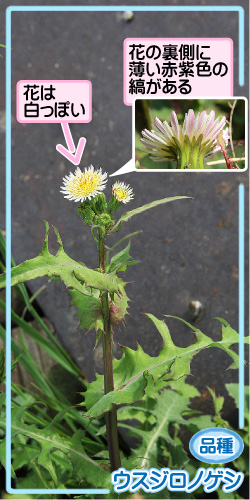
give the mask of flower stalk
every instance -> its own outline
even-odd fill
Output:
[[[101,292],[101,309],[103,318],[104,330],[102,334],[104,369],[104,393],[107,394],[114,390],[113,373],[112,344],[112,334],[110,322],[110,314],[108,292]],[[116,405],[113,404],[112,410],[107,412],[105,416],[106,420],[107,437],[111,470],[113,471],[118,470],[121,466],[118,437],[117,418],[117,410]],[[100,227],[98,231],[99,237],[98,247],[99,263],[100,272],[105,273],[106,268],[105,249],[105,231]]]

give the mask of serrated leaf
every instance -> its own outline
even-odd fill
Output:
[[[23,415],[28,405],[23,405],[25,406],[12,408],[11,431],[12,440],[19,435],[23,435],[35,441],[39,445],[40,449],[37,461],[39,465],[47,470],[56,486],[57,479],[52,459],[52,454],[54,450],[59,450],[67,456],[73,467],[74,472],[80,481],[84,480],[98,487],[110,487],[110,473],[102,468],[99,462],[93,460],[86,454],[81,441],[84,437],[84,432],[80,429],[73,435],[71,439],[62,437],[49,427],[41,429],[34,425],[28,425],[23,422]],[[0,427],[5,428],[5,420],[0,416]]]
[[[128,307],[129,309],[128,303],[130,300],[127,295],[125,291],[125,286],[120,286],[120,295],[115,295],[113,300],[110,304],[110,320],[111,326],[118,324],[123,321],[125,317],[128,312]]]
[[[135,215],[142,213],[145,211],[155,207],[162,204],[181,199],[190,198],[192,197],[184,196],[177,196],[175,197],[171,197],[160,199],[144,205],[128,212],[124,213],[114,226],[112,228],[109,232],[111,233],[116,231],[116,230],[123,222],[127,222],[129,220]]]
[[[46,221],[46,232],[41,253],[36,257],[26,261],[11,269],[11,285],[13,286],[28,280],[32,280],[43,276],[47,276],[51,277],[55,276],[60,278],[68,288],[77,290],[83,294],[89,295],[85,288],[87,287],[118,294],[119,295],[120,291],[119,280],[115,280],[112,276],[89,269],[86,267],[70,258],[64,251],[60,236],[56,228],[54,228],[57,237],[59,248],[55,256],[50,253],[48,247],[48,242],[49,226]],[[6,285],[5,273],[0,276],[0,288],[4,288]]]
[[[99,292],[97,290],[93,290],[92,295],[84,295],[77,290],[68,290],[72,298],[72,305],[78,308],[76,314],[80,321],[79,327],[84,330],[90,331],[94,328],[96,331],[103,329],[103,319],[101,309],[101,304],[99,296]]]
[[[99,291],[95,290],[87,296],[80,293],[76,290],[68,290],[73,299],[72,301],[72,305],[77,307],[77,312],[76,314],[80,321],[79,326],[82,329],[89,331],[93,329],[103,331],[104,328],[103,319],[101,308],[101,303]],[[120,284],[120,290],[119,297],[116,293],[112,302],[109,298],[110,314],[110,322],[111,326],[122,321],[127,313],[129,299],[125,291],[124,286]],[[120,280],[115,275],[114,280]]]
[[[230,368],[237,368],[238,364],[238,355],[230,349],[234,344],[238,343],[239,337],[237,333],[229,325],[223,326],[222,339],[216,342],[191,325],[189,325],[195,333],[196,337],[196,342],[188,347],[182,348],[175,345],[171,337],[167,326],[164,321],[159,320],[152,315],[148,314],[147,315],[157,328],[163,339],[163,345],[158,356],[153,357],[145,353],[139,344],[136,350],[126,347],[122,347],[123,354],[120,360],[115,359],[113,363],[114,383],[114,390],[107,395],[103,395],[103,376],[98,375],[96,380],[90,384],[87,384],[87,391],[85,394],[85,405],[88,409],[87,416],[92,418],[101,416],[102,414],[111,409],[113,403],[118,404],[133,403],[143,398],[146,390],[147,394],[147,381],[150,375],[153,378],[154,382],[160,379],[166,381],[176,380],[190,373],[190,365],[192,358],[202,350],[211,347],[217,347],[222,349],[235,361]],[[133,396],[132,387],[137,387]]]
[[[169,427],[172,422],[185,423],[182,415],[188,408],[189,399],[184,398],[174,391],[170,390],[164,390],[158,399],[154,408],[154,415],[156,418],[156,422],[151,431],[140,430],[142,429],[125,424],[120,424],[124,427],[129,429],[132,434],[140,438],[142,441],[139,447],[131,458],[137,468],[145,468],[149,469],[151,467],[157,466],[157,450],[159,439],[162,438],[168,442],[175,446],[175,442],[171,437],[169,433]]]
[[[229,394],[232,398],[234,401],[237,408],[239,408],[239,384],[237,383],[228,383],[230,384],[225,384],[225,386]]]
[[[168,386],[172,389],[179,393],[179,394],[184,396],[189,399],[200,396],[200,393],[197,388],[189,384],[185,381],[185,378],[182,378],[168,382]]]
[[[127,404],[132,403],[141,399],[144,394],[144,391],[147,384],[146,377],[146,372],[142,373],[142,378],[135,378],[134,380],[130,380],[130,384],[126,385],[126,391],[122,391],[122,387],[107,394],[103,396],[103,389],[102,391],[102,395],[100,400],[95,403],[89,412],[87,412],[86,416],[90,416],[92,418],[96,418],[105,413],[111,409],[113,404]],[[87,406],[85,399],[84,405]],[[96,396],[94,400],[96,401]],[[89,397],[88,402],[89,404]]]
[[[126,407],[126,406],[118,409],[117,415],[118,421],[124,421],[134,419],[132,420],[136,420],[141,423],[139,424],[144,424],[147,419],[147,416],[153,413],[146,408],[138,406],[139,407],[133,406]]]
[[[15,486],[18,489],[29,490],[31,487],[31,485],[35,485],[36,488],[43,489],[54,487],[54,483],[52,481],[48,481],[49,477],[45,479],[41,473],[38,466],[33,465],[31,470],[29,470],[27,474],[23,477],[19,477],[16,481]],[[25,499],[25,500],[29,499],[40,498],[36,496],[25,494],[24,495],[18,494],[18,500]],[[6,496],[6,500],[9,498],[15,500],[17,497],[14,493],[14,495]]]
[[[239,384],[237,383],[227,383],[229,384],[225,384],[225,386],[229,394],[234,401],[237,408],[239,408]],[[245,385],[244,390],[244,416],[247,422],[249,422],[249,387]]]
[[[130,246],[130,241],[127,246],[122,250],[113,256],[111,259],[108,267],[107,270],[110,273],[116,271],[117,271],[117,269],[127,261],[129,261],[131,258],[129,254]]]
[[[189,462],[189,460],[188,456],[183,447],[183,444],[181,443],[174,446],[170,443],[168,443],[167,446],[168,451],[170,455],[171,464],[170,465],[171,467],[180,469],[181,468],[183,469],[185,465]],[[176,442],[180,441],[176,439]]]
[[[14,448],[14,453],[13,468],[16,472],[16,470],[33,462],[36,460],[39,454],[39,448],[37,447],[27,445],[27,442],[21,449],[20,445],[18,446],[17,440],[13,440]]]
[[[127,268],[138,264],[141,262],[137,260],[132,260],[134,261],[128,261],[121,265],[117,271],[118,272],[125,272]]]
[[[212,342],[208,347],[216,347],[222,349],[233,359],[233,363],[227,368],[234,369],[238,369],[239,365],[239,356],[230,348],[234,345],[239,343],[239,334],[233,329],[231,327],[228,322],[223,319],[219,318],[215,318],[222,324],[222,339],[217,342],[212,341],[209,337],[207,337],[203,334],[195,327],[186,321],[181,318],[169,315],[166,315],[166,317],[170,317],[178,320],[186,324],[191,329],[194,331],[198,339],[203,337],[208,339]],[[244,338],[244,344],[249,345],[250,336]]]
[[[196,416],[193,416],[185,420],[185,427],[187,427],[193,434],[197,432],[198,430],[202,430],[210,427],[214,427],[215,425],[214,420],[213,422],[212,416],[208,415],[200,415]]]
[[[139,261],[133,260],[131,260],[131,256],[129,255],[130,245],[130,240],[128,244],[123,250],[122,250],[116,254],[112,257],[109,264],[107,268],[107,272],[110,273],[125,272],[128,267],[135,265],[139,263]],[[110,249],[111,252],[114,249]]]

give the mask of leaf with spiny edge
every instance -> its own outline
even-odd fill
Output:
[[[125,272],[128,266],[136,265],[140,261],[135,261],[131,260],[131,256],[129,255],[130,245],[130,241],[127,246],[122,250],[116,254],[112,257],[109,264],[107,268],[107,272],[110,273]]]
[[[143,424],[147,421],[150,425],[155,423],[154,408],[156,402],[161,396],[163,390],[173,390],[186,399],[191,399],[200,395],[200,394],[197,388],[187,383],[184,376],[180,379],[166,382],[159,378],[154,384],[152,377],[148,377],[148,383],[146,393],[142,401],[137,403],[136,405],[124,406],[120,407],[117,413],[118,421],[131,420],[138,420],[139,424]]]
[[[126,424],[121,424],[119,425],[130,430],[131,434],[141,439],[141,444],[132,454],[130,458],[134,465],[133,467],[150,469],[150,467],[157,467],[157,451],[159,440],[163,439],[172,444],[172,446],[176,446],[175,442],[171,437],[169,433],[169,427],[171,423],[180,423],[184,425],[185,421],[182,416],[183,413],[188,410],[189,398],[185,398],[174,391],[169,389],[162,392],[158,398],[154,407],[154,414],[156,421],[151,430],[147,431],[137,427]]]
[[[201,331],[183,319],[175,316],[169,315],[165,316],[176,319],[182,322],[195,332],[197,340],[204,338],[208,338],[211,343],[208,347],[216,347],[222,349],[233,359],[233,363],[227,368],[234,369],[239,369],[239,358],[238,354],[231,350],[231,347],[239,343],[239,334],[231,327],[227,321],[218,317],[214,318],[219,321],[222,325],[222,337],[220,341],[214,341],[208,337],[201,333]],[[244,337],[244,344],[249,345],[250,337]]]
[[[101,304],[99,296],[99,291],[93,289],[92,295],[89,288],[89,295],[84,295],[77,290],[67,290],[72,297],[72,306],[75,306],[77,309],[76,316],[80,319],[79,326],[82,330],[86,329],[87,331],[96,330],[103,330],[103,319],[101,309]]]
[[[160,320],[148,313],[147,316],[154,324],[163,338],[163,345],[158,356],[153,357],[144,352],[139,343],[136,350],[122,346],[123,354],[120,360],[114,359],[113,365],[114,381],[114,390],[105,395],[103,393],[103,376],[97,375],[96,381],[87,384],[87,391],[84,395],[86,399],[84,403],[88,410],[87,416],[91,418],[97,418],[112,408],[112,404],[122,404],[133,403],[142,399],[147,391],[147,382],[151,376],[154,383],[158,380],[167,381],[176,380],[190,373],[190,365],[192,358],[202,350],[211,347],[217,347],[223,349],[233,360],[232,368],[238,368],[238,355],[230,348],[239,342],[239,335],[227,324],[223,326],[222,339],[215,342],[210,338],[194,327],[183,320],[195,333],[197,341],[190,346],[183,348],[174,345],[167,326],[164,321]],[[248,339],[244,340],[247,344]]]
[[[86,289],[87,287],[120,295],[120,282],[122,285],[122,280],[116,279],[112,276],[92,270],[73,260],[65,253],[60,236],[56,228],[54,228],[59,246],[59,248],[55,256],[50,253],[48,247],[49,224],[45,221],[46,229],[45,237],[43,243],[42,250],[38,256],[32,259],[28,260],[11,269],[11,285],[13,286],[22,282],[44,276],[54,277],[59,277],[65,284],[67,288],[78,290],[81,294],[90,295]],[[4,288],[6,285],[5,273],[0,276],[0,288]]]
[[[123,323],[127,314],[129,314],[128,311],[129,308],[128,303],[130,300],[125,291],[125,287],[127,283],[122,282],[124,283],[120,283],[120,295],[114,295],[113,301],[110,301],[110,319],[111,326],[112,328],[114,325],[118,325],[121,321]],[[120,279],[116,277],[115,277],[115,279]]]
[[[24,406],[12,408],[11,434],[12,441],[19,435],[23,435],[35,441],[39,444],[40,450],[37,460],[37,464],[48,471],[55,485],[57,485],[57,478],[53,461],[53,451],[58,450],[66,455],[73,466],[73,470],[80,482],[84,480],[97,487],[110,488],[110,473],[101,467],[100,462],[93,460],[87,455],[81,442],[85,435],[83,431],[78,429],[71,438],[60,437],[52,428],[48,427],[41,429],[34,424],[28,425],[23,422],[23,416],[25,411],[29,405],[22,405]],[[0,416],[0,428],[5,427],[5,423]]]
[[[93,330],[100,331],[104,330],[103,318],[101,308],[101,304],[100,295],[98,290],[89,290],[89,295],[84,295],[76,290],[68,290],[72,298],[72,305],[77,307],[77,312],[76,314],[80,321],[79,328],[89,331]],[[110,321],[111,327],[123,321],[129,307],[128,304],[129,299],[124,290],[126,283],[121,284],[120,279],[114,276],[115,280],[119,281],[120,295],[114,295],[113,300],[109,299],[110,315]]]

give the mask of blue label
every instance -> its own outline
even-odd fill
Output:
[[[240,456],[244,448],[244,444],[242,439],[236,432],[226,429],[217,427],[215,428],[208,428],[198,432],[191,438],[189,445],[190,451],[194,457],[203,462],[214,464],[223,464],[232,461]]]

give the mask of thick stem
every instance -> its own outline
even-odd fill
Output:
[[[104,393],[107,394],[114,390],[113,375],[112,346],[112,334],[111,330],[109,309],[108,292],[101,292],[101,305],[104,327],[104,331],[102,336],[103,344],[104,374]],[[107,437],[110,462],[112,471],[117,470],[121,467],[120,455],[118,439],[117,418],[117,412],[116,405],[113,404],[112,410],[111,410],[105,414],[106,421]],[[102,273],[104,273],[106,268],[105,263],[105,235],[99,231],[99,243],[98,247],[99,261],[99,267]]]

